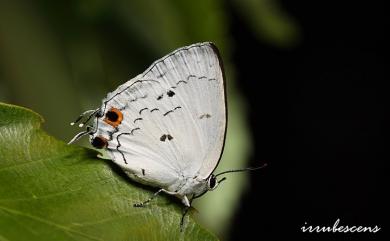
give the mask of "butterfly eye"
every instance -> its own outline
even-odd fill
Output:
[[[120,126],[119,125],[123,119],[123,115],[121,111],[119,109],[115,108],[111,108],[110,110],[106,112],[104,121],[108,124],[114,127]]]
[[[94,138],[93,138],[91,142],[92,146],[94,146],[96,148],[101,149],[107,146],[108,144],[107,139],[103,138],[105,137],[98,136]]]
[[[215,176],[213,175],[212,174],[208,180],[208,189],[211,190],[215,189],[218,184],[218,183]]]

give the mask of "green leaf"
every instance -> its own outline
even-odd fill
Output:
[[[147,199],[155,191],[130,181],[121,170],[110,161],[97,158],[98,153],[92,150],[72,145],[70,146],[47,135],[40,127],[43,120],[39,115],[27,109],[15,106],[0,103],[0,240],[154,240],[217,240],[216,237],[197,224],[192,217],[186,217],[184,232],[180,232],[181,204],[175,199],[161,195],[144,208],[134,208],[133,204]]]

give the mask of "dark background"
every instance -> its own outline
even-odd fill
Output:
[[[247,28],[243,27],[242,21],[230,4],[229,10],[232,15],[232,31],[237,46],[234,55],[234,61],[239,71],[240,89],[247,98],[250,106],[250,120],[256,151],[250,161],[265,160],[270,164],[263,173],[251,173],[252,190],[245,195],[231,231],[234,240],[242,240],[242,235],[267,240],[376,240],[383,239],[388,227],[388,185],[384,177],[389,174],[384,162],[389,159],[385,144],[388,133],[388,89],[384,86],[388,78],[384,50],[389,43],[384,39],[387,20],[384,6],[378,3],[358,2],[348,3],[310,2],[283,1],[282,5],[297,21],[301,27],[304,37],[301,43],[294,48],[283,50],[272,48],[258,42]],[[316,234],[299,232],[306,221],[308,225],[332,226],[339,217],[341,226],[349,225],[380,226],[382,230],[375,234]],[[254,75],[262,77],[254,82]]]
[[[223,167],[258,166],[265,162],[269,165],[263,170],[249,173],[250,181],[238,202],[237,207],[226,211],[233,212],[230,224],[222,221],[219,229],[217,217],[210,217],[209,224],[214,224],[215,233],[224,240],[383,240],[388,227],[388,186],[384,176],[389,174],[384,162],[390,159],[384,142],[388,137],[388,89],[385,83],[388,79],[387,60],[384,53],[389,44],[385,36],[388,26],[388,11],[381,2],[364,1],[279,1],[221,0],[178,1],[174,0],[156,1],[75,1],[54,1],[0,0],[0,101],[30,107],[47,119],[44,128],[55,137],[67,141],[76,133],[67,124],[82,111],[99,105],[102,97],[128,79],[143,71],[153,61],[176,48],[196,42],[213,41],[220,48],[228,73],[228,94],[230,106],[234,106],[240,95],[246,111],[242,118],[247,125],[246,130],[252,142],[251,151],[243,151],[250,159],[248,163],[230,163]],[[316,226],[332,226],[339,217],[341,226],[378,226],[382,229],[376,234],[360,233],[332,234],[302,233],[300,229],[304,224]],[[227,131],[233,147],[239,148],[247,143],[231,129]],[[229,176],[230,181],[210,195],[227,194],[235,179]],[[206,206],[197,206],[202,217],[207,216]],[[234,121],[241,112],[230,111],[229,119]],[[208,202],[207,207],[212,209],[224,205]],[[245,162],[247,158],[243,157],[235,160]]]

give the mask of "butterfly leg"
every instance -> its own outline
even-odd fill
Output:
[[[184,209],[183,207],[183,212],[180,223],[180,231],[183,232],[184,223],[184,219],[188,212],[191,207],[191,205],[193,198],[190,200],[186,197],[188,196],[184,196],[182,201],[185,205]]]
[[[171,192],[164,189],[160,189],[155,193],[150,197],[150,198],[143,202],[134,204],[133,206],[136,207],[142,207],[144,206],[152,200],[159,194],[162,192],[164,192],[171,195],[175,195],[178,193],[174,192]]]

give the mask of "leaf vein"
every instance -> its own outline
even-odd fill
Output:
[[[26,217],[38,222],[39,222],[55,227],[60,230],[65,231],[63,232],[68,232],[80,235],[81,236],[88,238],[92,240],[96,240],[103,241],[103,240],[98,238],[70,228],[56,223],[51,221],[46,220],[42,218],[29,214],[21,212],[17,210],[8,208],[6,207],[0,206],[0,210],[1,209],[12,214]]]

